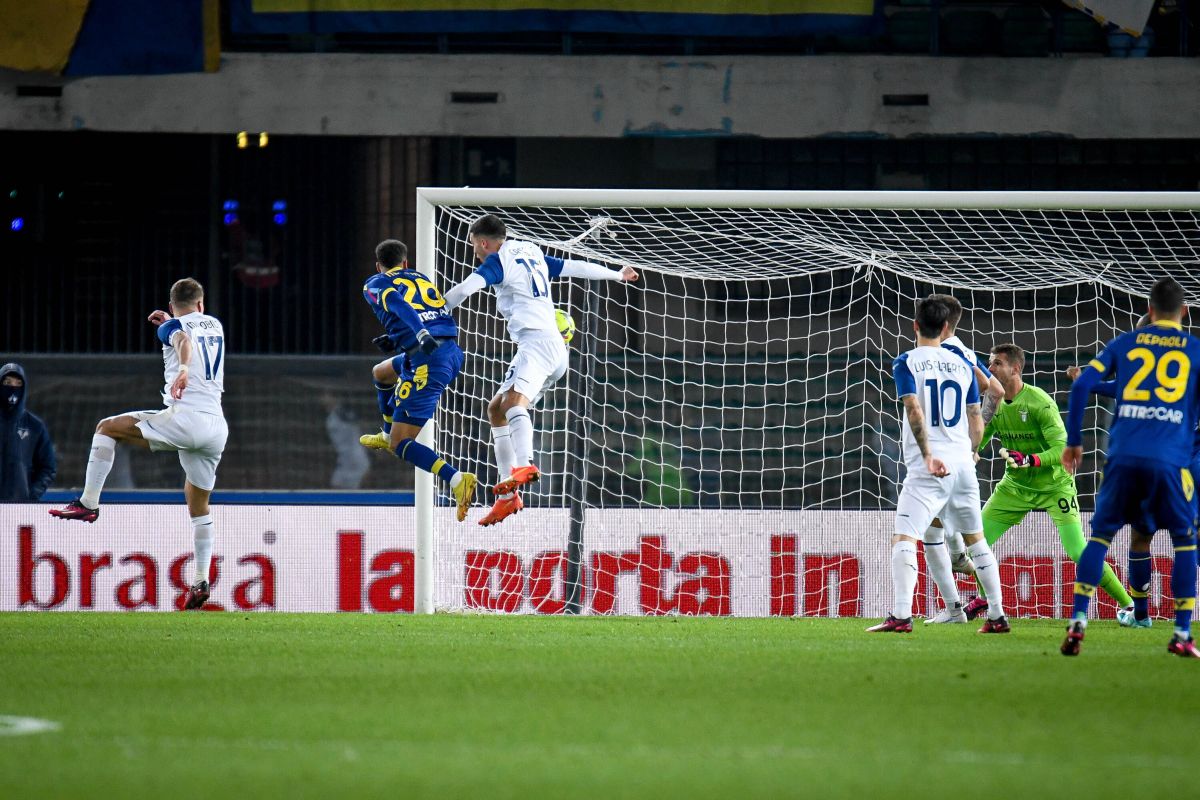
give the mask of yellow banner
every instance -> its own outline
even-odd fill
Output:
[[[0,66],[23,71],[41,71],[59,73],[65,68],[81,27],[90,0],[0,0]]]
[[[220,13],[219,0],[204,0],[203,5],[204,71],[209,72],[215,72],[219,70],[220,64]]]

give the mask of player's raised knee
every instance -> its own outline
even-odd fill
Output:
[[[373,367],[372,372],[373,379],[380,384],[393,384],[397,381],[397,376],[392,366],[392,361],[388,359],[377,364]]]
[[[490,422],[494,426],[503,426],[507,424],[507,420],[505,414],[507,409],[504,402],[504,396],[498,394],[489,401],[487,408]]]

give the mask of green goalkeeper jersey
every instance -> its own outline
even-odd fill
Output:
[[[1035,386],[1026,384],[1013,400],[1003,400],[985,429],[980,449],[986,446],[994,435],[999,437],[1004,448],[1038,456],[1042,466],[1018,468],[1010,466],[1006,467],[1005,480],[1016,487],[1036,492],[1075,491],[1073,478],[1061,465],[1061,456],[1066,443],[1067,433],[1056,403],[1046,392]]]

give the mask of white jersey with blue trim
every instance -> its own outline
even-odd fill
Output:
[[[986,363],[978,358],[977,354],[956,335],[954,335],[941,342],[941,346],[964,357],[972,367],[978,367],[990,381],[992,375]]]
[[[170,320],[159,327],[158,336],[163,345],[164,373],[165,384],[163,394],[165,405],[217,415],[223,415],[221,403],[223,384],[225,341],[222,325],[217,318],[196,311]],[[170,343],[175,331],[182,331],[191,339],[192,347],[187,386],[181,399],[176,400],[170,396],[170,387],[178,373],[180,362],[178,351]]]
[[[551,274],[546,258],[540,247],[533,243],[509,239],[475,271],[485,279],[487,285],[495,287],[498,310],[507,322],[510,336],[518,345],[525,339],[550,337],[561,338],[558,330],[550,287]]]
[[[923,411],[930,454],[948,464],[974,464],[968,424],[967,405],[980,403],[979,391],[971,365],[964,356],[944,347],[918,346],[893,361],[893,373],[899,398],[914,394]],[[907,413],[902,411],[902,443],[905,463],[909,468],[924,467],[923,458],[911,430]]]
[[[958,353],[967,359],[968,363],[972,366],[986,366],[981,364],[975,352],[956,335],[953,335],[942,341],[941,346]]]

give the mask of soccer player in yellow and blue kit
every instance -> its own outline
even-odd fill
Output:
[[[388,450],[417,467],[440,477],[448,483],[457,507],[457,520],[463,521],[473,500],[477,481],[474,474],[459,471],[432,449],[415,441],[421,430],[435,412],[441,395],[460,372],[463,362],[463,353],[457,342],[458,328],[437,288],[423,273],[407,268],[407,245],[389,238],[376,247],[376,273],[365,282],[363,289],[364,298],[385,329],[384,345],[400,354],[376,365],[373,370],[378,402],[383,421],[383,433],[364,436],[359,439],[364,446]]]
[[[1157,525],[1147,512],[1145,520],[1131,522],[1131,537],[1128,561],[1128,580],[1133,604],[1131,609],[1122,608],[1117,614],[1118,621],[1123,627],[1150,628],[1153,623],[1149,615],[1149,592],[1152,576],[1151,544]],[[1194,479],[1200,475],[1200,427],[1193,435],[1190,471]],[[1099,396],[1117,398],[1116,381],[1106,381],[1093,385],[1091,392]],[[1194,528],[1200,535],[1200,495],[1193,493],[1192,504],[1193,517],[1197,520]],[[1149,315],[1143,315],[1134,328],[1145,328],[1151,324]],[[1066,372],[1071,379],[1078,377],[1079,367],[1072,367]]]
[[[1153,284],[1149,301],[1151,326],[1117,336],[1082,371],[1071,387],[1067,424],[1068,441],[1061,463],[1074,473],[1082,460],[1082,422],[1090,390],[1109,373],[1115,374],[1116,405],[1102,483],[1098,491],[1091,536],[1080,559],[1074,593],[1073,615],[1060,651],[1065,655],[1078,655],[1085,634],[1088,608],[1102,572],[1103,561],[1114,535],[1127,524],[1153,522],[1154,527],[1169,530],[1175,550],[1172,584],[1175,608],[1175,626],[1168,652],[1190,658],[1200,658],[1190,628],[1196,596],[1197,568],[1193,477],[1189,470],[1194,434],[1200,413],[1200,363],[1200,340],[1183,331],[1181,320],[1186,311],[1183,286],[1166,277]]]

